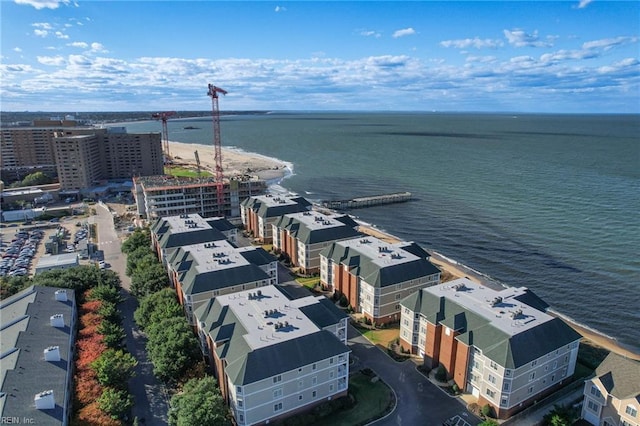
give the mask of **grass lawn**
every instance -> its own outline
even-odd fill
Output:
[[[392,401],[392,395],[389,387],[380,380],[375,383],[371,383],[371,378],[360,373],[356,373],[350,377],[349,384],[350,392],[354,395],[357,402],[355,406],[348,410],[337,412],[313,424],[313,426],[347,426],[362,425],[382,416],[386,411]]]
[[[303,277],[297,277],[295,281],[304,286],[312,290],[320,283],[320,278],[318,277],[311,277],[307,278]]]
[[[165,174],[171,175],[177,177],[209,177],[213,175],[209,172],[202,169],[199,176],[197,170],[193,170],[193,169],[175,166],[170,167],[164,167]]]
[[[386,329],[379,329],[362,331],[363,336],[367,338],[371,342],[376,345],[382,346],[386,349],[389,343],[393,341],[399,337],[399,328],[388,328]]]

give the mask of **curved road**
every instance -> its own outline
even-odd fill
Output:
[[[134,376],[129,381],[129,388],[135,399],[132,415],[138,418],[141,424],[156,426],[167,426],[168,403],[164,386],[155,377],[152,371],[153,367],[147,356],[145,345],[146,339],[135,323],[133,314],[138,305],[136,298],[130,295],[129,291],[131,280],[125,273],[126,269],[126,256],[121,251],[121,242],[116,233],[112,214],[104,204],[98,204],[95,209],[97,214],[91,217],[89,221],[97,224],[98,248],[103,251],[105,261],[109,264],[111,269],[118,273],[122,282],[122,294],[124,301],[120,306],[126,337],[126,348],[138,361]]]

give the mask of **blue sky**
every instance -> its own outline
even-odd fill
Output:
[[[640,112],[640,1],[567,1],[437,2],[433,1],[282,2],[9,0],[0,0],[1,33],[0,106],[4,111],[64,111],[203,110],[211,108],[206,86],[210,82],[230,92],[220,102],[221,110],[323,110],[585,112],[591,113]]]

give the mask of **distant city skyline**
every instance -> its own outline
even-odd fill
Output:
[[[636,1],[505,1],[501,2],[361,1],[354,2],[138,1],[0,0],[1,23],[0,108],[4,111],[101,111],[208,110],[207,83],[212,83],[229,91],[220,104],[222,110],[273,110],[448,111],[578,113],[640,113],[640,3]]]

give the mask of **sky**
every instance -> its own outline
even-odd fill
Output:
[[[443,1],[278,1],[138,1],[0,0],[0,109],[4,111],[135,111],[206,110],[212,108],[206,87],[211,83],[229,92],[219,100],[220,110],[385,111],[455,111],[570,113],[640,113],[640,1],[567,0],[563,1]]]

